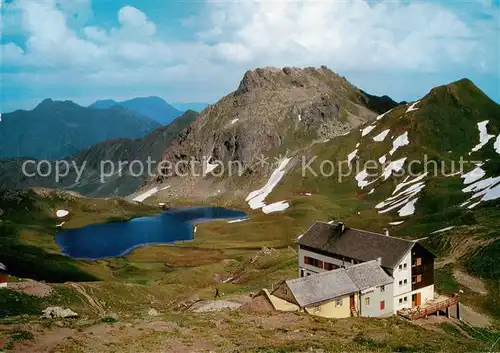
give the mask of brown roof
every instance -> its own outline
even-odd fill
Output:
[[[317,221],[297,240],[299,245],[308,247],[332,254],[343,256],[365,262],[382,257],[381,266],[388,268],[394,268],[406,253],[414,246],[415,242],[371,232],[352,228],[346,228],[339,236],[341,225],[338,223],[327,223]]]

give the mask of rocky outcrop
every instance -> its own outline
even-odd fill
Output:
[[[168,165],[178,165],[177,174],[189,172],[189,162],[193,160],[201,164],[208,159],[219,160],[227,166],[230,162],[237,163],[242,166],[244,175],[250,175],[256,172],[255,167],[256,159],[272,150],[286,145],[293,149],[298,149],[314,140],[324,140],[341,135],[369,120],[374,119],[377,114],[366,107],[359,98],[363,93],[342,77],[323,66],[319,68],[262,68],[246,72],[236,91],[223,98],[216,104],[205,109],[198,118],[167,150],[163,157],[163,162]],[[164,198],[174,193],[192,196],[191,192],[196,182],[195,178],[183,177],[182,181],[178,180],[179,187],[170,188]],[[165,167],[161,173],[151,180],[148,187],[174,179],[172,171]],[[184,162],[181,166],[178,161]]]
[[[159,313],[156,309],[152,308],[148,311],[148,315],[154,317],[158,316],[159,314]]]
[[[55,318],[77,318],[78,314],[70,309],[64,309],[60,307],[49,307],[42,311],[43,315],[41,317],[50,319]]]

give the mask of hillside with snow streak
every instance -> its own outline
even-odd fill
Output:
[[[467,80],[461,80],[445,86],[437,87],[419,100],[395,107],[347,134],[313,146],[310,154],[316,158],[310,167],[319,174],[297,178],[298,170],[284,176],[282,184],[290,184],[290,209],[294,208],[292,192],[300,185],[300,189],[312,193],[312,199],[327,198],[332,205],[330,213],[333,218],[348,215],[347,219],[364,219],[367,224],[378,224],[399,229],[409,229],[434,214],[453,212],[457,218],[447,216],[437,220],[433,230],[444,228],[460,220],[467,211],[479,207],[489,201],[500,200],[500,170],[496,174],[494,165],[500,164],[500,121],[500,107],[484,95],[480,100],[470,100],[470,96],[481,95],[480,91]],[[343,163],[344,170],[337,170],[341,175],[335,174],[322,176],[320,171],[330,171],[331,161],[336,162],[336,168]],[[467,107],[457,102],[469,103]]]

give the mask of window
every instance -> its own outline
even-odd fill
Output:
[[[407,297],[404,297],[403,300],[405,302],[407,302]]]
[[[330,270],[334,270],[338,268],[336,265],[326,262],[324,262],[324,269],[330,271]]]
[[[380,286],[380,292],[385,292],[385,285],[381,285],[383,286]]]
[[[305,256],[304,259],[304,263],[306,264],[320,268],[323,268],[323,262],[317,259]]]
[[[418,257],[419,258],[416,258],[414,262],[414,266],[420,266],[422,263],[422,258]]]
[[[370,297],[366,297],[365,300],[365,305],[368,306],[370,305]]]
[[[304,271],[305,270],[301,269],[301,277],[304,277]]]
[[[335,306],[338,307],[343,305],[343,303],[342,299],[336,299],[335,302]]]
[[[404,285],[407,285],[407,279],[404,279]]]
[[[414,284],[422,282],[422,276],[420,273],[419,275],[413,276],[412,281],[413,285]]]
[[[380,310],[384,310],[385,308],[385,301],[380,301]]]
[[[407,263],[404,263],[403,266],[404,269],[407,269]]]
[[[402,287],[403,283],[400,279],[399,284],[400,287],[401,285]]]
[[[403,269],[403,265],[401,263],[399,266],[399,270],[402,270]]]
[[[399,298],[399,304],[402,304],[403,303],[403,299],[401,298]]]

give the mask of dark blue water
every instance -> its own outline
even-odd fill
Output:
[[[61,248],[62,253],[74,258],[87,259],[97,259],[123,256],[135,248],[151,244],[168,243],[176,241],[193,240],[193,224],[213,220],[244,218],[248,216],[244,212],[217,207],[202,207],[170,210],[154,217],[142,217],[123,222],[115,222],[95,224],[76,229],[70,229],[56,234],[56,242]]]

